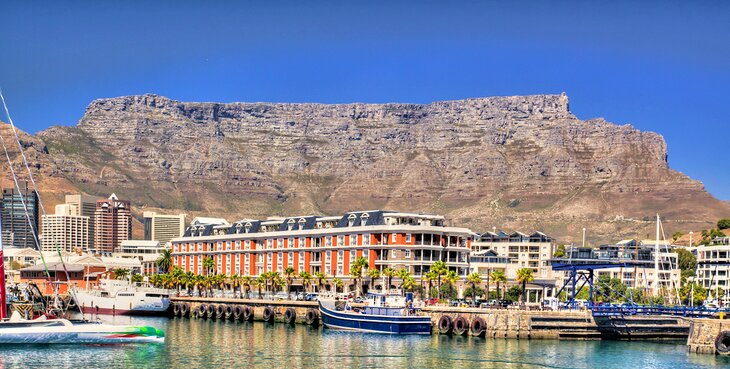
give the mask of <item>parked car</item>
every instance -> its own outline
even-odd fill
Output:
[[[286,292],[279,292],[274,295],[274,299],[277,300],[285,300],[289,299],[289,294]]]
[[[305,295],[304,300],[307,301],[317,301],[318,297],[318,293],[309,293]]]

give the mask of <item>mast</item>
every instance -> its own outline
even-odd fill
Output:
[[[0,237],[0,320],[5,319],[7,316],[6,298],[5,277],[5,271],[3,250],[3,246],[2,237]],[[0,235],[2,232],[2,228],[0,223]]]
[[[659,248],[660,226],[660,218],[658,213],[656,219],[656,234],[654,254],[654,265],[655,263],[654,270],[655,268],[654,275],[654,296],[659,296],[659,285],[660,281],[659,274]]]

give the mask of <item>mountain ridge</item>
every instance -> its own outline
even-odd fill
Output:
[[[55,174],[81,190],[101,195],[113,192],[125,195],[141,208],[225,216],[231,218],[309,213],[332,214],[364,208],[383,208],[440,213],[477,232],[497,228],[543,230],[567,242],[579,236],[583,225],[592,230],[588,238],[603,241],[645,233],[655,212],[665,213],[668,227],[707,228],[720,214],[728,214],[730,207],[709,195],[702,184],[668,167],[666,143],[659,133],[640,131],[630,125],[615,125],[600,118],[581,120],[571,114],[566,94],[492,97],[432,102],[428,104],[215,103],[181,102],[153,94],[92,100],[76,127],[54,126],[37,134],[47,146],[49,163]]]

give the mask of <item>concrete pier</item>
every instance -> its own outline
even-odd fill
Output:
[[[714,354],[723,355],[730,355],[730,321],[722,319],[690,319],[690,330],[687,342],[688,351],[692,353]]]
[[[590,311],[577,311],[573,310],[557,311],[470,308],[437,306],[423,308],[424,313],[430,315],[435,334],[470,335],[494,338],[527,339],[599,340],[604,339],[636,340],[645,339],[687,339],[690,329],[690,321],[680,317],[666,316],[626,316],[594,317]],[[320,325],[318,304],[314,302],[281,300],[176,297],[172,299],[175,315],[192,318],[244,320]],[[243,309],[250,309],[248,314],[242,313]]]

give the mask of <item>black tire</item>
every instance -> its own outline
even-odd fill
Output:
[[[190,307],[189,303],[182,303],[181,306],[181,310],[180,310],[182,318],[183,317],[187,317],[189,312],[190,312]]]
[[[451,335],[453,331],[452,321],[450,317],[447,315],[442,315],[439,319],[437,325],[438,330],[440,334],[444,334]]]
[[[264,309],[263,314],[263,318],[264,322],[273,323],[275,319],[275,312],[273,308],[267,305]]]
[[[230,305],[225,305],[225,318],[228,319],[232,319],[233,317],[233,307]]]
[[[219,319],[223,319],[225,312],[225,306],[223,305],[218,305],[216,306],[215,307],[215,318],[221,320]]]
[[[211,319],[215,317],[215,310],[214,305],[210,304],[206,304],[205,307],[206,317],[209,319]]]
[[[241,305],[236,305],[233,309],[233,314],[234,320],[240,320],[242,316],[244,309]]]
[[[194,309],[193,314],[193,316],[196,318],[204,318],[206,313],[204,305],[199,305]]]
[[[180,303],[174,303],[173,306],[173,315],[176,316],[180,316],[181,308]]]
[[[249,322],[253,320],[254,316],[254,312],[253,308],[249,306],[245,306],[243,309],[243,315],[242,313],[243,319],[244,321],[248,321]]]
[[[305,318],[306,324],[311,326],[315,326],[315,327],[319,325],[319,311],[315,309],[308,309],[306,313]]]
[[[462,336],[466,334],[468,332],[469,328],[469,324],[467,319],[460,315],[454,319],[453,324],[453,333],[456,335]]]
[[[718,335],[715,341],[715,345],[717,353],[726,354],[730,352],[730,331],[721,331]]]
[[[284,321],[288,324],[293,325],[296,323],[296,319],[297,315],[296,310],[293,308],[287,308],[284,314]]]
[[[480,317],[475,317],[471,323],[471,332],[473,336],[483,337],[485,335],[486,329],[486,324],[484,320]]]

